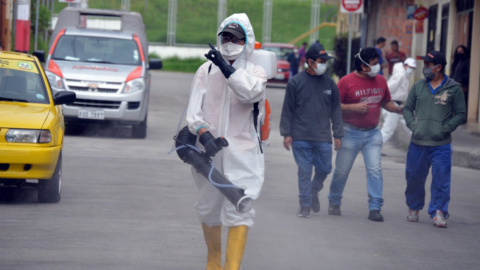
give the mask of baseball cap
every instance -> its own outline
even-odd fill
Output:
[[[428,55],[422,56],[418,56],[416,57],[417,59],[426,61],[433,62],[435,66],[436,65],[441,64],[439,65],[445,66],[446,64],[446,59],[443,53],[442,53],[438,51],[431,51],[426,54]]]
[[[323,46],[324,45],[322,45],[318,43],[314,43],[308,50],[306,54],[306,59],[312,59],[316,60],[318,58],[326,59],[327,60],[335,58],[333,57],[328,55]]]
[[[416,68],[417,66],[416,67],[416,63],[415,59],[411,58],[407,58],[404,62],[404,65],[408,65],[409,67]]]
[[[232,23],[227,24],[224,28],[218,35],[219,36],[223,34],[224,33],[229,33],[233,34],[236,38],[242,39],[245,38],[245,32],[242,26],[235,22],[230,22]]]

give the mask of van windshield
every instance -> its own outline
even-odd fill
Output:
[[[98,37],[63,35],[54,50],[53,59],[72,61],[104,63],[141,66],[141,56],[136,42],[132,40]]]

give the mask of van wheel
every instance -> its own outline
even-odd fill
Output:
[[[147,135],[147,116],[146,114],[144,121],[137,125],[133,125],[132,132],[132,137],[134,138],[145,139]]]
[[[60,152],[56,167],[51,179],[39,179],[38,188],[38,201],[42,203],[58,203],[61,198],[61,189],[62,167],[62,153]]]

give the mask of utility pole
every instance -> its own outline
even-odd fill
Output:
[[[320,19],[320,0],[312,0],[311,11],[311,18],[310,29],[314,29],[315,28],[319,25]],[[312,44],[316,42],[316,40],[320,40],[319,39],[318,31],[314,31],[310,36],[310,44]]]
[[[227,0],[219,0],[218,3],[217,27],[221,26],[220,25],[226,17],[227,11]]]
[[[36,0],[36,12],[35,27],[34,50],[37,50],[38,40],[38,31],[39,15],[39,0]]]
[[[125,11],[130,11],[130,0],[122,0],[122,10]]]
[[[352,13],[349,13],[349,31],[348,42],[347,65],[347,69],[346,73],[347,75],[350,73],[351,69],[351,57],[352,39]]]
[[[168,10],[168,14],[167,35],[167,44],[173,46],[176,42],[176,32],[177,12],[177,0],[169,0]]]
[[[48,28],[44,29],[44,41],[47,42],[48,34]],[[48,10],[48,5],[50,1],[54,1],[52,0],[45,0],[45,5]],[[50,17],[51,18],[52,15],[52,13]],[[51,19],[50,20],[50,24],[51,23]]]
[[[273,6],[272,1],[274,0],[264,0],[263,20],[262,39],[262,43],[266,43],[271,42],[271,32],[272,12]]]

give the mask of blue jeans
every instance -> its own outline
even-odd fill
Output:
[[[328,196],[330,205],[341,205],[342,194],[344,190],[349,173],[358,154],[361,150],[364,159],[367,176],[367,185],[369,210],[380,210],[383,205],[384,199],[382,198],[383,190],[383,181],[381,165],[381,150],[383,142],[381,132],[376,128],[370,130],[364,131],[356,129],[344,123],[344,136],[341,147],[337,153],[335,164],[336,166],[333,176],[330,188],[330,193]]]
[[[407,154],[406,171],[407,188],[405,192],[406,202],[409,208],[415,210],[419,210],[423,209],[425,202],[425,183],[431,166],[432,169],[431,198],[428,210],[429,215],[433,218],[436,214],[436,210],[441,210],[444,214],[445,218],[449,218],[448,207],[450,199],[451,171],[451,165],[452,149],[451,144],[447,144],[439,146],[422,146],[411,143]]]
[[[311,206],[312,194],[317,194],[323,187],[323,183],[327,176],[332,171],[332,144],[326,142],[304,141],[293,141],[292,149],[296,163],[298,166],[298,181],[300,206]],[[315,169],[315,174],[312,181],[313,166]]]

